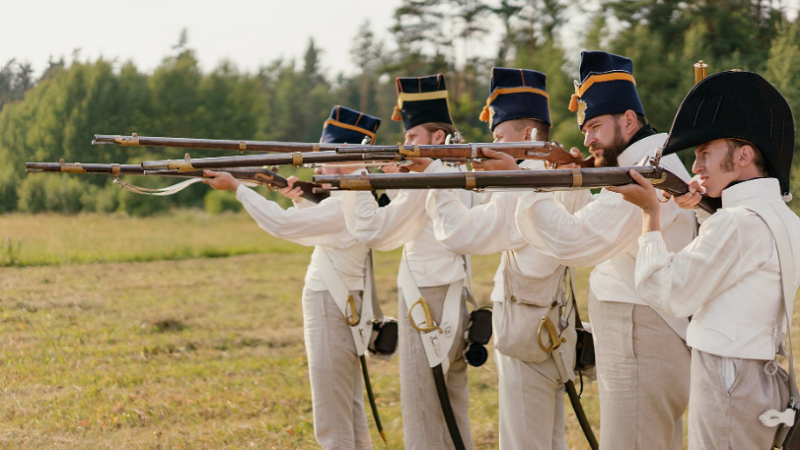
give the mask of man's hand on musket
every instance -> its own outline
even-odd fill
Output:
[[[303,190],[299,186],[295,188],[294,184],[299,180],[296,176],[290,176],[287,180],[287,187],[282,188],[278,189],[281,194],[297,203],[299,203],[303,200],[301,196],[303,194]]]
[[[580,168],[580,166],[576,163],[567,163],[563,164],[558,164],[555,168],[559,169],[563,169]],[[572,157],[577,159],[581,159],[582,157],[580,150],[573,146],[569,152]],[[553,164],[549,162],[545,161],[546,168],[553,168]]]
[[[515,159],[509,154],[492,150],[487,148],[482,148],[481,153],[486,159],[483,161],[473,161],[472,165],[474,169],[479,171],[500,170],[521,170]]]
[[[204,178],[203,183],[208,185],[217,190],[228,190],[234,192],[236,192],[240,184],[241,183],[228,172],[220,171],[204,170]]]
[[[688,184],[689,193],[678,196],[674,196],[668,192],[663,192],[662,195],[666,198],[673,198],[677,205],[684,209],[695,209],[702,199],[702,195],[705,190],[701,185],[699,175],[694,176]]]
[[[626,185],[606,188],[610,191],[620,193],[625,200],[641,208],[643,221],[642,230],[643,234],[653,231],[660,231],[660,202],[654,188],[651,183],[635,170],[630,170],[629,175],[637,182]]]

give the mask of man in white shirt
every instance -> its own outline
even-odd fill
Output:
[[[569,213],[553,193],[526,193],[519,198],[516,219],[520,233],[535,249],[567,266],[596,266],[590,277],[589,311],[595,343],[601,418],[600,431],[600,448],[605,450],[678,449],[682,448],[682,417],[688,402],[690,355],[683,338],[688,321],[662,317],[646,304],[634,290],[634,273],[637,248],[636,237],[641,226],[641,215],[634,206],[625,202],[620,195],[604,189],[574,215]],[[584,145],[588,147],[598,167],[631,166],[654,154],[656,148],[663,145],[666,135],[657,133],[648,125],[635,86],[632,63],[628,58],[604,52],[582,52],[580,71],[581,79],[571,100],[570,109],[577,112],[578,124],[585,136]],[[662,217],[667,245],[674,250],[679,250],[693,239],[696,224],[694,214],[672,203],[665,205]],[[690,177],[678,158],[673,155],[662,160],[663,165],[687,181]]]
[[[664,244],[659,218],[661,206],[651,185],[638,175],[635,184],[612,189],[642,208],[642,232],[636,266],[636,291],[654,308],[672,317],[691,317],[686,343],[692,348],[691,389],[689,413],[689,449],[772,449],[775,430],[758,419],[768,410],[783,412],[788,402],[787,374],[775,361],[778,354],[785,355],[786,325],[782,277],[790,289],[790,308],[800,282],[800,220],[783,202],[789,199],[789,180],[794,147],[794,124],[789,106],[780,93],[758,74],[736,71],[715,74],[700,82],[683,100],[664,149],[664,155],[695,146],[693,188],[698,192],[679,200],[690,207],[700,201],[700,192],[722,200],[722,207],[702,224],[697,238],[681,251],[669,251]],[[793,271],[779,259],[779,248],[793,264]]]
[[[281,193],[294,200],[294,206],[285,210],[240,183],[226,172],[206,171],[213,178],[203,181],[214,188],[233,191],[260,227],[272,235],[299,244],[315,247],[306,275],[302,298],[304,322],[304,339],[307,352],[312,398],[314,428],[316,440],[324,449],[371,449],[372,445],[364,408],[361,370],[353,336],[348,321],[332,295],[331,283],[343,283],[353,300],[352,307],[363,312],[362,293],[365,289],[365,274],[369,248],[359,242],[347,229],[344,222],[341,196],[337,192],[318,204],[302,200],[300,189],[291,187],[297,178],[289,177],[289,187],[281,189]],[[361,143],[365,135],[374,139],[381,119],[336,105],[324,125],[321,141],[325,143]],[[349,173],[351,168],[330,166],[316,170],[326,174]],[[336,273],[326,271],[332,266]]]
[[[426,208],[433,222],[436,237],[445,249],[458,254],[481,255],[502,252],[501,263],[494,278],[495,286],[491,296],[493,303],[493,331],[499,390],[499,449],[566,450],[565,433],[564,382],[572,378],[575,340],[574,310],[566,302],[564,286],[566,267],[534,250],[518,233],[514,221],[517,200],[514,192],[493,193],[489,201],[470,209],[462,203],[456,190],[431,190],[428,196]],[[545,74],[531,70],[504,68],[492,68],[491,92],[480,118],[489,123],[495,142],[529,142],[534,134],[537,140],[549,141],[550,117]],[[554,357],[539,346],[536,326],[545,317],[549,318],[567,342],[563,346],[567,353],[567,363],[557,366]],[[542,161],[529,160],[521,163],[523,167],[544,168]],[[486,167],[495,168],[496,159],[474,164],[475,169]],[[559,319],[563,314],[568,323],[565,328]],[[569,196],[574,200],[580,200],[580,196]]]
[[[431,221],[425,210],[426,190],[400,190],[388,206],[381,208],[369,192],[344,192],[342,199],[348,230],[364,244],[377,250],[387,251],[400,247],[404,249],[398,278],[401,400],[405,448],[411,450],[441,450],[454,448],[454,443],[445,420],[430,363],[431,357],[425,350],[423,342],[431,334],[419,332],[409,321],[409,304],[422,311],[419,301],[425,299],[433,320],[448,333],[435,335],[444,349],[449,338],[451,344],[443,358],[442,366],[449,365],[449,370],[444,368],[446,389],[460,437],[466,449],[473,448],[468,416],[467,364],[463,355],[465,344],[463,336],[468,324],[466,302],[468,293],[464,287],[465,269],[462,257],[446,250],[436,241]],[[444,144],[447,135],[456,133],[450,114],[444,74],[417,78],[396,78],[398,100],[392,119],[404,122],[406,145]],[[440,160],[420,158],[409,169],[427,173],[446,170]],[[384,171],[397,171],[391,166],[385,166]]]

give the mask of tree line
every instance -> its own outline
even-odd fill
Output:
[[[301,59],[277,59],[254,73],[243,72],[226,60],[204,74],[184,32],[174,48],[150,74],[139,70],[133,63],[106,59],[82,60],[77,51],[70,61],[54,60],[37,80],[29,63],[10,60],[0,70],[0,212],[36,212],[121,211],[133,214],[150,214],[176,207],[204,207],[212,211],[237,208],[238,201],[197,185],[173,197],[151,199],[122,191],[103,176],[25,175],[24,161],[134,162],[183,156],[181,150],[90,145],[92,134],[130,134],[221,139],[248,139],[317,142],[322,124],[334,104],[348,105],[384,119],[377,137],[378,143],[392,144],[402,140],[402,125],[389,119],[396,100],[394,77],[419,76],[443,72],[447,77],[453,118],[467,143],[492,139],[486,124],[477,119],[488,95],[490,67],[501,66],[535,69],[547,74],[553,124],[552,137],[567,145],[583,147],[575,116],[566,109],[578,70],[565,48],[601,49],[632,58],[638,90],[649,120],[660,131],[668,131],[678,106],[693,84],[692,63],[703,58],[714,72],[735,68],[760,72],[785,95],[796,114],[800,114],[800,32],[797,20],[791,21],[780,2],[760,0],[703,0],[692,2],[673,0],[605,0],[599,10],[590,14],[588,27],[565,43],[560,32],[581,2],[570,0],[404,0],[395,12],[389,43],[377,38],[367,22],[360,26],[351,48],[352,63],[360,70],[354,76],[326,73],[320,67],[321,48],[311,39]],[[469,52],[488,37],[499,35],[501,44],[490,58]],[[131,181],[144,186],[164,186],[165,180],[141,177]],[[197,151],[191,154],[197,157],[219,154]]]

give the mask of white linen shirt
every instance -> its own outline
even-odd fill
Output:
[[[635,259],[638,251],[637,238],[641,233],[642,221],[640,208],[622,199],[622,195],[603,189],[600,193],[592,197],[592,201],[572,215],[553,193],[526,193],[520,196],[516,212],[516,222],[520,233],[535,249],[567,266],[596,266],[590,276],[590,289],[598,300],[638,304],[646,304],[634,290]],[[696,220],[693,212],[679,208],[673,201],[662,205],[661,224],[667,247],[672,251],[680,250],[694,238],[696,227]],[[655,134],[647,137],[633,144],[620,154],[618,160],[621,167],[632,166],[646,158],[654,155],[655,149],[664,145],[667,134]],[[689,174],[675,154],[662,157],[661,164],[682,179],[688,182]]]
[[[465,278],[466,274],[462,258],[458,255],[447,250],[439,244],[434,235],[432,222],[425,209],[425,201],[429,190],[419,189],[400,189],[387,207],[379,207],[371,192],[361,191],[351,191],[343,193],[342,202],[347,229],[360,241],[371,248],[382,251],[389,251],[402,246],[411,272],[418,287],[429,287],[447,285]],[[434,160],[424,171],[424,173],[458,171],[455,167],[444,166],[440,160]],[[470,202],[471,192],[462,190],[465,204]]]
[[[319,247],[323,247],[340,277],[349,291],[363,291],[367,256],[369,252],[369,248],[360,243],[346,228],[342,208],[341,193],[333,192],[330,197],[317,204],[304,200],[285,210],[276,203],[265,198],[251,189],[240,184],[236,192],[236,197],[262,229],[276,237],[306,246],[315,246],[305,278],[305,285],[310,289],[316,291],[328,291],[319,267],[319,261],[323,256]]]
[[[427,198],[426,209],[433,222],[434,234],[440,244],[446,249],[454,253],[472,255],[486,255],[510,250],[516,263],[511,265],[510,272],[516,279],[524,278],[518,284],[529,287],[523,295],[529,296],[538,295],[551,299],[555,291],[551,289],[541,289],[546,285],[559,284],[565,266],[537,251],[527,243],[518,231],[514,219],[517,203],[517,198],[514,192],[494,192],[487,202],[469,209],[462,202],[455,190],[431,190]],[[494,286],[490,300],[497,302],[505,300],[504,271],[508,262],[504,252],[494,279]],[[568,196],[573,203],[566,206],[570,212],[580,208],[575,202],[582,202],[581,206],[588,202],[590,194],[588,190],[579,195]],[[520,165],[524,168],[544,169],[543,161],[527,160]]]
[[[717,356],[767,360],[772,360],[782,344],[785,321],[780,270],[775,243],[765,222],[741,203],[746,200],[756,200],[772,207],[786,226],[795,263],[794,272],[787,274],[795,293],[800,283],[800,219],[783,203],[778,182],[776,178],[760,178],[736,184],[722,191],[722,208],[704,222],[697,237],[689,246],[676,253],[668,251],[660,232],[646,233],[639,238],[639,251],[636,266],[636,290],[655,310],[674,317],[692,317],[687,333],[687,345]]]

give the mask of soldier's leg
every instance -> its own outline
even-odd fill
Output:
[[[428,364],[419,333],[412,328],[408,320],[408,310],[399,288],[398,320],[399,325],[401,400],[405,448],[409,450],[420,449],[441,450],[454,448],[442,412],[431,369]],[[461,355],[461,360],[451,361],[451,367],[446,376],[448,392],[462,439],[467,449],[473,448],[468,419],[468,394],[466,382],[466,366]],[[441,311],[448,286],[419,289],[428,303],[432,314],[437,322],[441,319]],[[463,319],[459,329],[454,347],[459,346],[459,336],[463,336]],[[451,358],[459,349],[451,349]],[[463,341],[460,345],[463,353]]]
[[[689,369],[690,355],[684,343],[668,325],[649,307],[618,302],[600,302],[590,293],[589,307],[596,347],[598,386],[601,412],[600,437],[600,449],[660,449],[667,450],[680,449],[682,445],[682,415],[688,403]]]
[[[750,449],[769,449],[777,429],[764,426],[757,417],[769,409],[784,411],[788,401],[788,390],[785,371],[774,362],[719,357],[693,349],[691,375],[692,379],[689,415],[689,450],[712,449],[739,450]]]
[[[342,314],[328,292],[320,292],[303,289],[304,335],[308,360],[311,388],[315,436],[319,444],[326,449],[371,449],[368,431],[362,431],[366,425],[362,400],[360,412],[356,410],[354,397],[363,395],[359,387],[358,393],[354,392],[355,385],[354,378],[360,370],[351,333]],[[362,429],[360,433],[355,432],[358,427]]]
[[[563,385],[556,382],[558,375],[554,362],[550,359],[542,363],[527,363],[505,355],[495,350],[495,361],[498,372],[499,398],[499,439],[500,449],[566,450]]]

